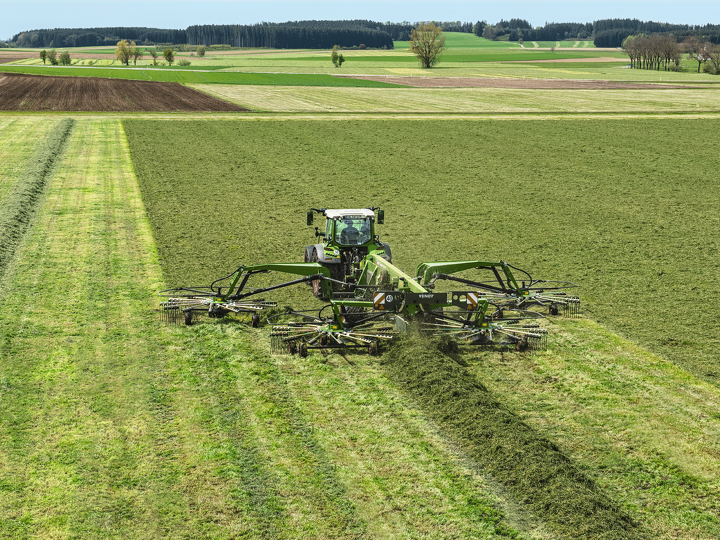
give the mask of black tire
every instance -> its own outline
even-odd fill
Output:
[[[304,343],[301,343],[298,349],[299,356],[303,358],[307,357],[308,355],[308,348],[307,343],[303,342]]]
[[[368,352],[371,356],[375,356],[379,354],[379,346],[377,341],[373,341],[369,344],[368,348]]]
[[[257,328],[259,325],[260,318],[258,314],[256,313],[252,315],[251,322],[251,327],[253,328]]]
[[[554,303],[551,303],[548,309],[549,314],[552,315],[558,315],[559,313],[559,308],[558,304]]]
[[[524,352],[528,349],[529,345],[527,337],[524,337],[517,341],[515,345],[516,351],[520,352]]]
[[[192,323],[193,319],[193,315],[192,311],[183,311],[184,319],[184,324],[190,326]]]
[[[290,341],[287,346],[287,349],[288,353],[292,355],[296,353],[297,351],[297,343],[296,345],[295,341]]]

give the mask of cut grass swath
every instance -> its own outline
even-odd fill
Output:
[[[47,138],[39,144],[35,153],[31,158],[23,175],[17,182],[0,207],[0,277],[4,273],[25,233],[29,228],[48,181],[49,181],[61,159],[67,142],[74,126],[74,119],[67,118],[60,121],[57,126]]]
[[[391,379],[405,388],[421,407],[465,447],[470,455],[510,489],[521,500],[527,503],[559,533],[574,538],[610,539],[643,538],[642,529],[553,443],[543,438],[506,407],[502,406],[480,381],[443,351],[454,344],[445,342],[429,342],[416,337],[402,340],[383,356],[383,363]]]

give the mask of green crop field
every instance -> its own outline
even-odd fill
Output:
[[[397,86],[386,83],[353,79],[344,79],[325,75],[289,74],[236,73],[158,70],[150,69],[145,70],[123,69],[83,68],[21,67],[1,66],[0,71],[58,76],[94,77],[167,82],[206,84],[242,84],[265,85],[313,86],[392,87]]]
[[[591,41],[561,41],[562,52],[450,33],[446,55],[437,68],[423,71],[401,42],[394,51],[345,51],[346,65],[332,69],[328,51],[229,51],[192,59],[190,68],[129,68],[87,67],[0,66],[2,71],[179,82],[252,109],[243,114],[0,113],[0,538],[383,539],[718,539],[720,528],[720,364],[718,341],[719,158],[712,145],[720,124],[715,75],[695,73],[689,62],[680,73],[623,69],[622,53],[594,50]],[[304,219],[307,208],[381,205],[386,221],[377,231],[392,246],[393,262],[411,274],[421,261],[468,259],[505,260],[539,277],[577,282],[584,316],[547,319],[548,350],[470,349],[410,334],[377,357],[355,352],[313,352],[307,357],[270,353],[269,328],[250,328],[247,315],[184,326],[159,323],[157,291],[171,286],[206,284],[244,264],[302,261],[304,245],[317,241]],[[694,88],[631,90],[546,90],[487,88],[413,88],[333,77],[327,73],[453,77],[496,77],[704,83]],[[273,293],[281,308],[321,308],[305,284]],[[254,284],[274,284],[285,276],[260,274]]]

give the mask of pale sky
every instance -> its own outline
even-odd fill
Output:
[[[306,19],[366,19],[384,22],[432,20],[441,21],[470,21],[485,20],[493,24],[501,19],[522,18],[537,26],[550,22],[587,22],[607,18],[635,18],[647,21],[693,24],[720,24],[720,0],[701,0],[686,2],[675,0],[594,0],[552,1],[527,0],[521,1],[445,0],[437,1],[415,0],[359,1],[338,0],[326,1],[272,0],[129,0],[117,1],[95,0],[0,0],[0,39],[6,39],[21,31],[42,28],[79,28],[127,26],[184,29],[193,24],[251,24],[259,22],[281,22]]]

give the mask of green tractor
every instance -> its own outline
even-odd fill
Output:
[[[278,263],[243,266],[207,287],[181,287],[160,292],[168,299],[161,304],[161,313],[169,320],[181,320],[190,325],[197,314],[220,317],[236,313],[252,313],[251,324],[257,326],[260,320],[259,313],[277,304],[264,296],[278,289],[304,283],[311,285],[315,296],[327,302],[322,308],[275,313],[266,319],[272,326],[271,334],[273,350],[307,355],[310,349],[366,347],[371,354],[377,353],[383,344],[412,327],[431,335],[442,335],[468,345],[514,346],[519,351],[544,347],[547,331],[541,323],[545,316],[539,309],[550,315],[578,315],[579,299],[567,292],[576,284],[567,282],[536,280],[527,272],[502,261],[496,262],[476,260],[431,262],[421,263],[412,277],[393,264],[390,247],[379,240],[374,226],[384,222],[384,212],[376,207],[360,209],[311,209],[307,215],[307,226],[312,226],[315,212],[326,217],[324,234],[315,227],[315,236],[323,238],[323,243],[306,246],[303,263]],[[295,279],[269,285],[251,286],[253,276],[271,272],[295,275]],[[464,289],[450,289],[453,284],[460,284]]]
[[[389,245],[380,241],[375,231],[375,223],[384,224],[384,211],[374,207],[360,209],[312,209],[307,212],[307,226],[313,226],[315,212],[326,217],[325,232],[320,232],[318,227],[315,227],[315,237],[323,239],[323,243],[306,246],[303,261],[318,263],[329,270],[331,277],[339,282],[344,282],[349,285],[333,284],[333,297],[338,298],[342,297],[343,293],[352,294],[350,285],[356,282],[361,262],[371,253],[380,257],[387,261],[392,262],[391,250]],[[330,300],[323,291],[319,280],[314,280],[311,284],[315,296],[323,300]],[[374,210],[379,210],[376,218]]]

